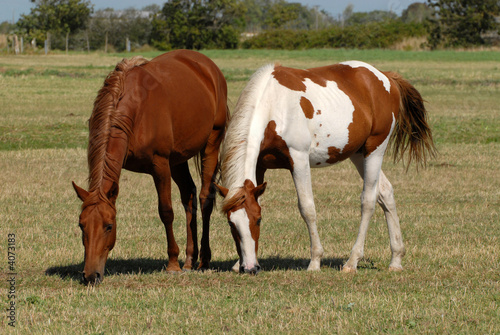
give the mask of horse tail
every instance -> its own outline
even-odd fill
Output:
[[[230,109],[226,101],[225,114],[226,112],[226,121],[224,126],[224,130],[221,135],[222,139],[219,146],[219,149],[214,181],[216,184],[220,184],[222,179],[221,174],[221,162],[222,152],[221,148],[223,147],[225,139],[225,135],[228,127],[231,116]],[[201,150],[194,158],[194,162],[195,166],[201,180],[203,178],[202,171],[201,162],[202,160],[201,155]],[[216,199],[215,197],[214,203]]]
[[[106,168],[106,150],[110,135],[111,127],[120,127],[129,137],[132,131],[132,124],[130,118],[122,117],[116,113],[118,101],[123,97],[124,91],[124,84],[127,72],[136,66],[142,65],[149,62],[142,57],[137,56],[130,59],[124,59],[116,65],[115,69],[108,74],[101,89],[100,89],[94,102],[93,109],[89,122],[88,164],[89,168],[89,190],[94,189],[101,181],[104,176],[102,171],[110,169]]]
[[[218,157],[217,174],[216,183],[220,185],[222,182],[222,149],[224,146],[224,144],[226,136],[225,137],[231,118],[231,114],[230,109],[227,103],[226,104],[226,120],[223,139],[222,140],[220,144]]]
[[[424,105],[424,101],[421,95],[416,88],[398,74],[389,72],[385,74],[398,86],[400,94],[400,103],[399,112],[395,128],[391,136],[391,145],[393,153],[393,158],[395,162],[403,159],[404,155],[408,150],[407,169],[412,161],[416,161],[417,169],[421,165],[425,167],[428,158],[434,158],[437,152],[433,141],[431,129],[428,124],[427,117],[428,113]]]

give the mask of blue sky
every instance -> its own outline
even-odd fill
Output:
[[[399,15],[405,9],[413,2],[425,2],[425,0],[288,0],[288,2],[299,2],[310,7],[316,6],[328,12],[331,16],[337,17],[349,4],[353,4],[355,12],[363,12],[375,10],[391,10]],[[7,21],[17,20],[21,14],[28,14],[33,5],[30,0],[0,0],[0,22]],[[92,0],[95,10],[109,7],[117,9],[123,9],[133,7],[139,9],[149,4],[158,4],[161,6],[167,0],[147,0],[143,1],[133,0]]]

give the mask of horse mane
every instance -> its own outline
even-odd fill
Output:
[[[132,120],[126,115],[121,114],[117,112],[117,104],[124,94],[123,90],[126,74],[133,68],[147,63],[149,61],[139,55],[130,59],[124,59],[116,65],[115,69],[108,74],[101,89],[100,89],[94,102],[93,110],[89,122],[88,166],[89,168],[89,192],[91,195],[84,204],[95,203],[98,197],[101,200],[108,201],[107,197],[100,188],[102,184],[103,179],[118,181],[119,176],[123,162],[119,162],[112,158],[107,152],[107,147],[112,127],[120,128],[129,138],[132,131]]]
[[[222,177],[222,184],[229,189],[229,193],[225,198],[223,202],[223,212],[230,204],[234,205],[236,200],[240,198],[239,194],[245,178],[244,173],[245,160],[251,123],[254,115],[254,112],[264,92],[265,84],[269,78],[272,71],[274,70],[275,64],[269,64],[260,68],[253,74],[238,100],[227,130],[222,151],[222,167],[221,171]]]

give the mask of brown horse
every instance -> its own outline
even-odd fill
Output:
[[[355,165],[364,182],[361,200],[362,213],[359,234],[348,261],[342,269],[347,272],[356,272],[358,260],[362,258],[365,238],[369,222],[378,201],[385,213],[388,226],[392,256],[389,270],[402,270],[401,261],[405,252],[391,184],[381,170],[384,154],[388,145],[392,142],[395,157],[401,157],[407,150],[410,160],[425,163],[427,152],[432,156],[435,151],[430,128],[426,120],[426,112],[421,95],[413,86],[396,74],[388,72],[383,73],[363,62],[352,61],[330,66],[302,70],[273,65],[263,67],[255,73],[240,97],[228,128],[222,156],[222,172],[224,187],[218,186],[220,194],[225,197],[223,210],[227,215],[240,260],[233,268],[242,272],[257,273],[260,269],[257,259],[258,240],[260,232],[261,210],[258,199],[265,190],[264,175],[267,169],[284,168],[291,172],[295,184],[300,212],[308,227],[311,245],[311,260],[308,270],[319,270],[323,252],[316,225],[316,214],[311,181],[310,168],[328,166],[349,158]]]
[[[200,158],[201,190],[199,195],[203,225],[199,268],[208,268],[211,257],[209,242],[209,223],[215,197],[213,183],[218,170],[219,147],[223,139],[229,114],[227,106],[227,88],[225,78],[217,66],[208,57],[193,51],[179,50],[160,55],[149,62],[140,56],[121,61],[107,77],[97,96],[89,123],[88,163],[89,167],[89,191],[84,190],[73,183],[73,187],[83,203],[79,220],[85,252],[83,279],[85,283],[98,283],[103,279],[105,263],[109,252],[114,247],[116,236],[116,209],[115,204],[118,194],[121,169],[150,174],[154,180],[158,196],[159,213],[166,230],[169,257],[167,271],[181,271],[178,261],[179,248],[174,238],[172,226],[174,217],[171,196],[171,178],[178,185],[187,220],[187,237],[186,258],[183,268],[187,270],[192,269],[198,258],[196,208],[196,188],[189,171],[188,160],[195,156]]]

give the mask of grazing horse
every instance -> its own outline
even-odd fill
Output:
[[[89,168],[89,187],[88,192],[73,183],[73,187],[83,203],[79,220],[85,252],[85,262],[83,276],[84,282],[93,284],[102,281],[106,259],[114,245],[116,237],[116,209],[115,204],[118,194],[118,186],[121,168],[152,175],[157,190],[159,214],[166,230],[169,257],[167,271],[181,271],[178,261],[179,248],[175,240],[172,227],[174,216],[171,197],[171,177],[179,188],[187,219],[187,235],[186,258],[183,268],[188,271],[196,264],[198,255],[196,209],[196,188],[189,171],[188,160],[193,157],[200,159],[201,190],[199,194],[203,225],[199,268],[208,268],[211,257],[209,242],[209,222],[215,198],[215,189],[212,185],[218,172],[219,147],[223,139],[229,114],[227,106],[227,88],[225,78],[217,66],[207,57],[194,51],[178,50],[161,55],[149,61],[139,57],[121,61],[107,77],[97,96],[89,122],[88,164]]]
[[[224,197],[223,210],[226,214],[240,259],[232,269],[255,274],[260,270],[257,255],[261,216],[259,198],[265,190],[264,175],[267,169],[287,169],[291,172],[297,193],[300,213],[307,225],[310,238],[311,260],[307,270],[319,270],[323,251],[316,225],[316,213],[311,182],[310,168],[328,166],[350,158],[364,181],[361,199],[361,223],[358,236],[349,259],[343,267],[343,271],[355,273],[358,261],[362,258],[366,232],[377,201],[384,210],[388,226],[392,256],[389,270],[402,270],[401,261],[405,252],[391,184],[381,170],[384,154],[389,144],[393,146],[395,160],[402,157],[405,152],[409,153],[408,164],[413,160],[425,165],[426,157],[435,153],[431,132],[426,120],[426,112],[421,95],[414,87],[395,73],[381,72],[370,65],[359,61],[350,61],[335,65],[303,70],[274,65],[264,66],[254,74],[240,96],[228,128],[222,152],[222,170],[223,186],[217,186],[219,193]]]

